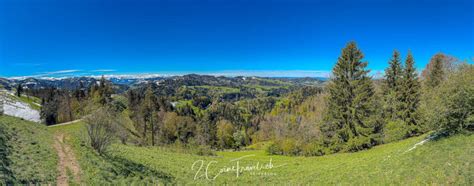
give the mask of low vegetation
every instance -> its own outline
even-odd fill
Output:
[[[57,172],[57,164],[58,160],[57,155],[52,146],[53,142],[52,136],[48,129],[43,125],[8,116],[0,116],[0,157],[2,161],[0,165],[1,183],[6,184],[46,184],[55,183]]]
[[[91,184],[106,183],[125,183],[130,184],[153,183],[197,184],[201,185],[212,184],[278,184],[282,183],[301,184],[416,184],[467,184],[471,182],[473,173],[471,169],[474,162],[472,155],[474,147],[472,143],[465,142],[474,140],[474,135],[466,134],[460,134],[447,138],[440,138],[412,149],[416,144],[425,139],[427,135],[411,138],[397,142],[378,146],[372,149],[355,153],[343,153],[318,157],[295,157],[275,155],[269,155],[263,150],[227,151],[217,152],[217,156],[202,156],[173,151],[165,148],[155,147],[142,147],[114,143],[106,154],[102,156],[89,149],[82,139],[80,130],[85,131],[83,122],[71,125],[50,128],[56,132],[63,132],[72,136],[68,141],[73,147],[84,171],[85,183]],[[271,160],[274,167],[268,170],[256,171],[244,171],[237,177],[235,172],[227,172],[220,175],[214,180],[207,180],[204,175],[205,169],[197,171],[202,159],[205,167],[210,161],[217,161],[209,168],[209,176],[215,176],[221,168],[229,167],[237,165],[232,160],[244,157],[239,162],[240,166],[265,165]],[[258,149],[265,148],[266,144],[262,144]]]

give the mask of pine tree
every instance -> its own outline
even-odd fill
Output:
[[[112,88],[103,75],[100,80],[99,89],[99,98],[100,96],[99,103],[103,105],[104,105],[110,102],[111,101],[111,97],[112,93],[113,93]]]
[[[351,42],[346,45],[333,70],[333,77],[327,88],[329,93],[328,100],[328,113],[326,114],[325,123],[321,130],[331,139],[329,142],[331,150],[335,152],[342,150],[351,151],[355,151],[371,147],[376,143],[374,134],[376,125],[374,117],[375,110],[374,105],[374,90],[371,78],[368,76],[369,70],[366,70],[367,62],[362,62],[363,54],[357,47],[355,42]]]
[[[401,92],[402,80],[403,74],[403,70],[401,66],[400,54],[398,51],[394,50],[392,58],[389,62],[389,67],[385,71],[385,79],[383,88],[384,92],[385,110],[384,108],[385,118],[392,120],[400,119],[401,102],[400,101],[402,97]]]
[[[393,55],[389,62],[389,66],[385,71],[385,75],[386,79],[385,80],[385,84],[389,90],[392,89],[396,89],[399,87],[402,75],[402,70],[400,57],[400,53],[396,50],[394,50],[393,53]]]
[[[444,55],[442,54],[436,54],[432,59],[433,63],[429,72],[427,81],[427,85],[432,88],[437,87],[442,81],[444,77],[444,73],[443,64]]]
[[[150,84],[145,92],[145,96],[144,99],[142,103],[142,112],[144,116],[143,118],[144,120],[143,136],[145,141],[147,141],[146,137],[147,133],[147,125],[149,124],[151,128],[151,133],[152,133],[151,137],[152,145],[154,145],[154,126],[153,115],[154,115],[156,111],[155,107],[156,99],[151,85]]]
[[[89,95],[91,95],[93,102],[101,105],[105,105],[111,102],[112,100],[111,95],[113,94],[113,90],[109,82],[108,83],[104,76],[102,76],[98,83],[100,85],[95,84],[91,86]]]
[[[81,101],[86,97],[85,89],[84,85],[82,81],[80,81],[79,84],[79,88],[74,91],[74,95],[76,99],[76,100]]]
[[[414,60],[411,52],[409,52],[406,59],[405,64],[405,68],[403,72],[402,101],[403,102],[402,119],[407,126],[409,130],[407,135],[410,136],[415,135],[419,131],[418,123],[418,119],[417,110],[419,106],[420,98],[420,84],[418,80],[418,75],[414,66]]]
[[[17,97],[21,97],[21,96],[23,92],[23,87],[21,83],[19,84],[18,85],[16,91],[16,93]]]
[[[4,101],[3,97],[7,95],[4,95],[4,92],[0,90],[0,116],[4,114]],[[0,88],[2,88],[1,86],[0,84]]]

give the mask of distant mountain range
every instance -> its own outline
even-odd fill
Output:
[[[120,92],[124,91],[130,88],[139,87],[148,83],[153,83],[164,86],[218,86],[237,87],[245,85],[275,86],[279,86],[283,83],[287,83],[293,85],[313,85],[315,86],[320,85],[325,82],[328,78],[301,77],[303,78],[287,77],[251,77],[239,76],[235,77],[217,76],[206,75],[188,74],[189,75],[177,76],[170,76],[166,77],[160,76],[141,75],[133,76],[129,75],[123,76],[103,76],[108,80],[113,83],[115,88]],[[80,87],[81,82],[84,87],[88,87],[99,80],[101,76],[95,76],[93,77],[83,77],[61,78],[32,78],[18,79],[0,78],[0,85],[6,89],[11,90],[15,88],[20,84],[26,89],[39,89],[55,87],[55,88],[72,90]]]

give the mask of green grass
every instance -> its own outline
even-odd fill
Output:
[[[210,91],[226,93],[235,93],[241,91],[237,88],[222,86],[213,86],[203,85],[201,86],[188,86],[191,88],[198,88],[205,89]]]
[[[52,133],[60,132],[61,133],[66,134],[66,141],[72,148],[74,152],[82,170],[81,180],[88,185],[100,185],[109,184],[118,185],[138,183],[146,184],[161,183],[170,183],[174,182],[170,176],[160,171],[151,169],[146,166],[129,161],[116,156],[112,153],[108,153],[107,155],[101,156],[96,153],[92,149],[88,147],[86,133],[84,123],[80,122],[72,125],[57,126],[53,126],[49,128]]]
[[[354,153],[337,154],[319,157],[303,157],[269,156],[262,150],[255,150],[236,152],[229,151],[219,152],[217,156],[210,157],[179,153],[168,151],[162,148],[143,147],[115,144],[110,148],[107,156],[99,156],[86,147],[79,131],[84,129],[82,124],[75,124],[66,126],[53,127],[52,130],[58,132],[66,132],[72,136],[68,141],[73,146],[83,170],[86,184],[107,182],[118,183],[137,183],[150,182],[186,184],[233,184],[311,184],[378,185],[395,184],[399,185],[440,184],[453,184],[468,185],[473,183],[474,179],[474,142],[474,135],[460,135],[429,142],[411,151],[407,152],[413,145],[424,139],[425,135],[389,144],[378,146],[370,150]],[[204,178],[205,168],[209,162],[216,161],[210,167],[208,176],[213,176],[222,168],[236,166],[237,162],[232,160],[241,157],[246,157],[238,161],[241,167],[256,165],[256,164],[265,165],[271,160],[274,167],[270,169],[257,171],[244,171],[238,178],[235,172],[222,173],[216,179],[211,181]],[[204,166],[199,173],[197,170],[201,159]],[[196,167],[192,170],[192,165],[197,162]],[[194,179],[197,173],[198,179]]]
[[[52,146],[53,142],[52,136],[46,126],[12,117],[8,116],[0,116],[0,127],[4,133],[2,134],[7,137],[4,142],[6,147],[7,155],[2,161],[7,162],[9,171],[11,175],[8,181],[16,183],[54,183],[56,180],[58,158],[55,151]],[[6,180],[0,180],[1,182]]]

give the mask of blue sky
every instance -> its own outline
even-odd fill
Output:
[[[179,73],[238,74],[276,76],[309,76],[313,74],[323,75],[330,71],[345,44],[352,40],[356,41],[364,53],[370,69],[376,71],[385,69],[393,49],[398,49],[405,56],[408,50],[412,50],[418,69],[423,68],[434,53],[443,52],[464,59],[474,58],[474,2],[469,0],[410,0],[391,0],[335,1],[325,0],[303,1],[278,0],[274,1],[226,1],[222,0],[206,1],[175,0],[171,1],[133,0],[73,0],[69,1],[43,0],[0,0],[0,76],[6,77],[25,76],[55,76],[100,74]]]

